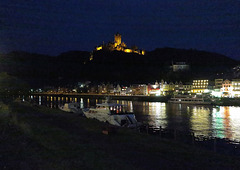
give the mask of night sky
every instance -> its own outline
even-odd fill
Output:
[[[18,50],[36,53],[55,55],[68,51],[73,50],[92,51],[94,47],[105,42],[113,41],[113,36],[117,31],[122,35],[122,39],[128,46],[137,45],[140,49],[144,49],[149,51],[158,48],[167,47],[193,49],[215,52],[240,60],[240,0],[116,0],[112,1],[108,0],[10,0],[0,0],[0,52],[9,52],[13,50]]]

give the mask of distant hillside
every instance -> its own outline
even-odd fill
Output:
[[[148,58],[151,59],[150,63],[154,63],[161,64],[165,66],[170,65],[173,63],[178,62],[185,62],[189,64],[191,69],[190,68],[190,72],[181,74],[181,73],[177,74],[169,72],[168,73],[167,80],[170,76],[170,79],[183,79],[183,81],[185,77],[186,80],[196,78],[206,78],[210,79],[221,78],[226,78],[230,79],[233,78],[232,69],[235,66],[239,64],[239,61],[237,61],[226,56],[219,54],[210,52],[194,50],[192,49],[188,50],[184,49],[166,48],[159,48],[155,50],[147,53]]]
[[[20,78],[30,83],[31,86],[38,87],[52,85],[60,85],[70,83],[76,80],[81,80],[81,74],[83,71],[83,64],[87,57],[89,59],[89,52],[75,51],[60,54],[59,56],[51,56],[36,54],[28,53],[26,52],[17,51],[6,54],[0,54],[0,71],[3,72],[3,71]]]
[[[146,55],[141,55],[116,51],[97,51],[93,53],[93,60],[89,61],[90,52],[82,51],[72,51],[63,53],[57,56],[51,56],[21,52],[13,52],[0,55],[0,72],[7,72],[10,74],[18,77],[30,83],[31,86],[36,87],[40,87],[46,85],[52,85],[57,86],[71,84],[81,81],[89,80],[97,82],[111,82],[115,81],[120,83],[124,82],[129,83],[145,83],[163,79],[169,81],[189,81],[194,78],[208,78],[212,79],[217,78],[217,75],[223,78],[225,77],[231,79],[233,74],[231,73],[233,67],[239,64],[239,62],[220,54],[194,50],[190,50],[169,48],[161,48],[147,52]],[[191,69],[189,72],[179,73],[174,73],[170,68],[171,64],[179,61],[189,63]]]
[[[236,62],[235,60],[223,55],[215,53],[203,51],[194,50],[192,49],[188,50],[184,49],[166,48],[159,48],[147,53],[147,56],[149,56],[149,58],[153,58],[156,61],[160,61],[165,63],[166,64],[171,64],[171,62],[184,61],[189,63],[194,66],[201,65],[215,66],[220,65],[227,65],[231,66],[237,63]]]
[[[160,48],[153,51],[147,52],[146,55],[130,54],[125,53],[116,51],[112,52],[104,51],[98,51],[94,53],[94,61],[89,65],[94,65],[104,69],[108,69],[109,73],[108,76],[113,77],[117,77],[120,79],[126,75],[124,80],[137,82],[148,81],[146,82],[162,79],[169,81],[188,81],[194,78],[208,78],[212,79],[217,78],[220,73],[222,79],[223,78],[226,77],[230,79],[232,75],[231,71],[233,67],[239,63],[239,62],[220,54],[202,51],[168,48]],[[189,64],[191,68],[189,72],[177,73],[172,72],[170,66],[176,62],[185,62]],[[103,75],[106,73],[103,71]]]
[[[45,55],[33,54],[25,52],[21,52],[17,51],[18,52],[13,52],[6,54],[2,54],[0,57],[1,62],[0,67],[1,65],[1,71],[4,71],[10,74],[18,77],[25,80],[31,84],[37,84],[41,83],[43,84],[48,82],[50,78],[54,78],[56,77],[51,77],[52,72],[56,71],[55,70],[53,66],[55,58]]]

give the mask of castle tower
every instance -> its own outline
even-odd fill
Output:
[[[121,43],[121,35],[118,33],[117,32],[114,36],[114,41],[116,45],[120,45]]]

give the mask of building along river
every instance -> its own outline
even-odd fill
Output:
[[[127,110],[135,113],[137,120],[141,122],[146,123],[153,126],[171,129],[176,129],[182,131],[193,132],[197,136],[211,137],[226,138],[231,140],[240,141],[240,107],[228,106],[197,105],[183,104],[175,104],[160,102],[127,101],[125,100],[113,100],[110,102],[119,103],[125,105]],[[36,102],[40,105],[45,105],[52,108],[57,108],[59,104],[60,106],[67,102],[76,102],[80,103],[81,108],[96,106],[96,103],[100,103],[105,102],[104,100],[91,98],[52,96],[30,96],[31,99]]]

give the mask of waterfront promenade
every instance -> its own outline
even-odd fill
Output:
[[[122,95],[104,94],[100,94],[82,93],[50,93],[46,92],[44,93],[32,93],[32,95],[46,96],[63,97],[81,97],[90,98],[105,99],[107,96],[111,98],[109,99],[116,100],[129,100],[144,101],[161,102],[167,102],[170,98],[170,96],[154,96],[136,95]]]
[[[168,101],[171,97],[170,95],[166,96],[155,96],[137,95],[121,95],[107,94],[103,94],[85,93],[57,93],[55,92],[51,93],[47,92],[44,92],[40,93],[31,93],[31,95],[43,96],[62,97],[79,97],[88,98],[105,99],[107,96],[111,98],[109,99],[116,100],[120,100],[139,101],[158,102],[168,102]],[[212,98],[212,105],[225,106],[240,106],[240,98],[228,98],[224,97],[222,98]]]

